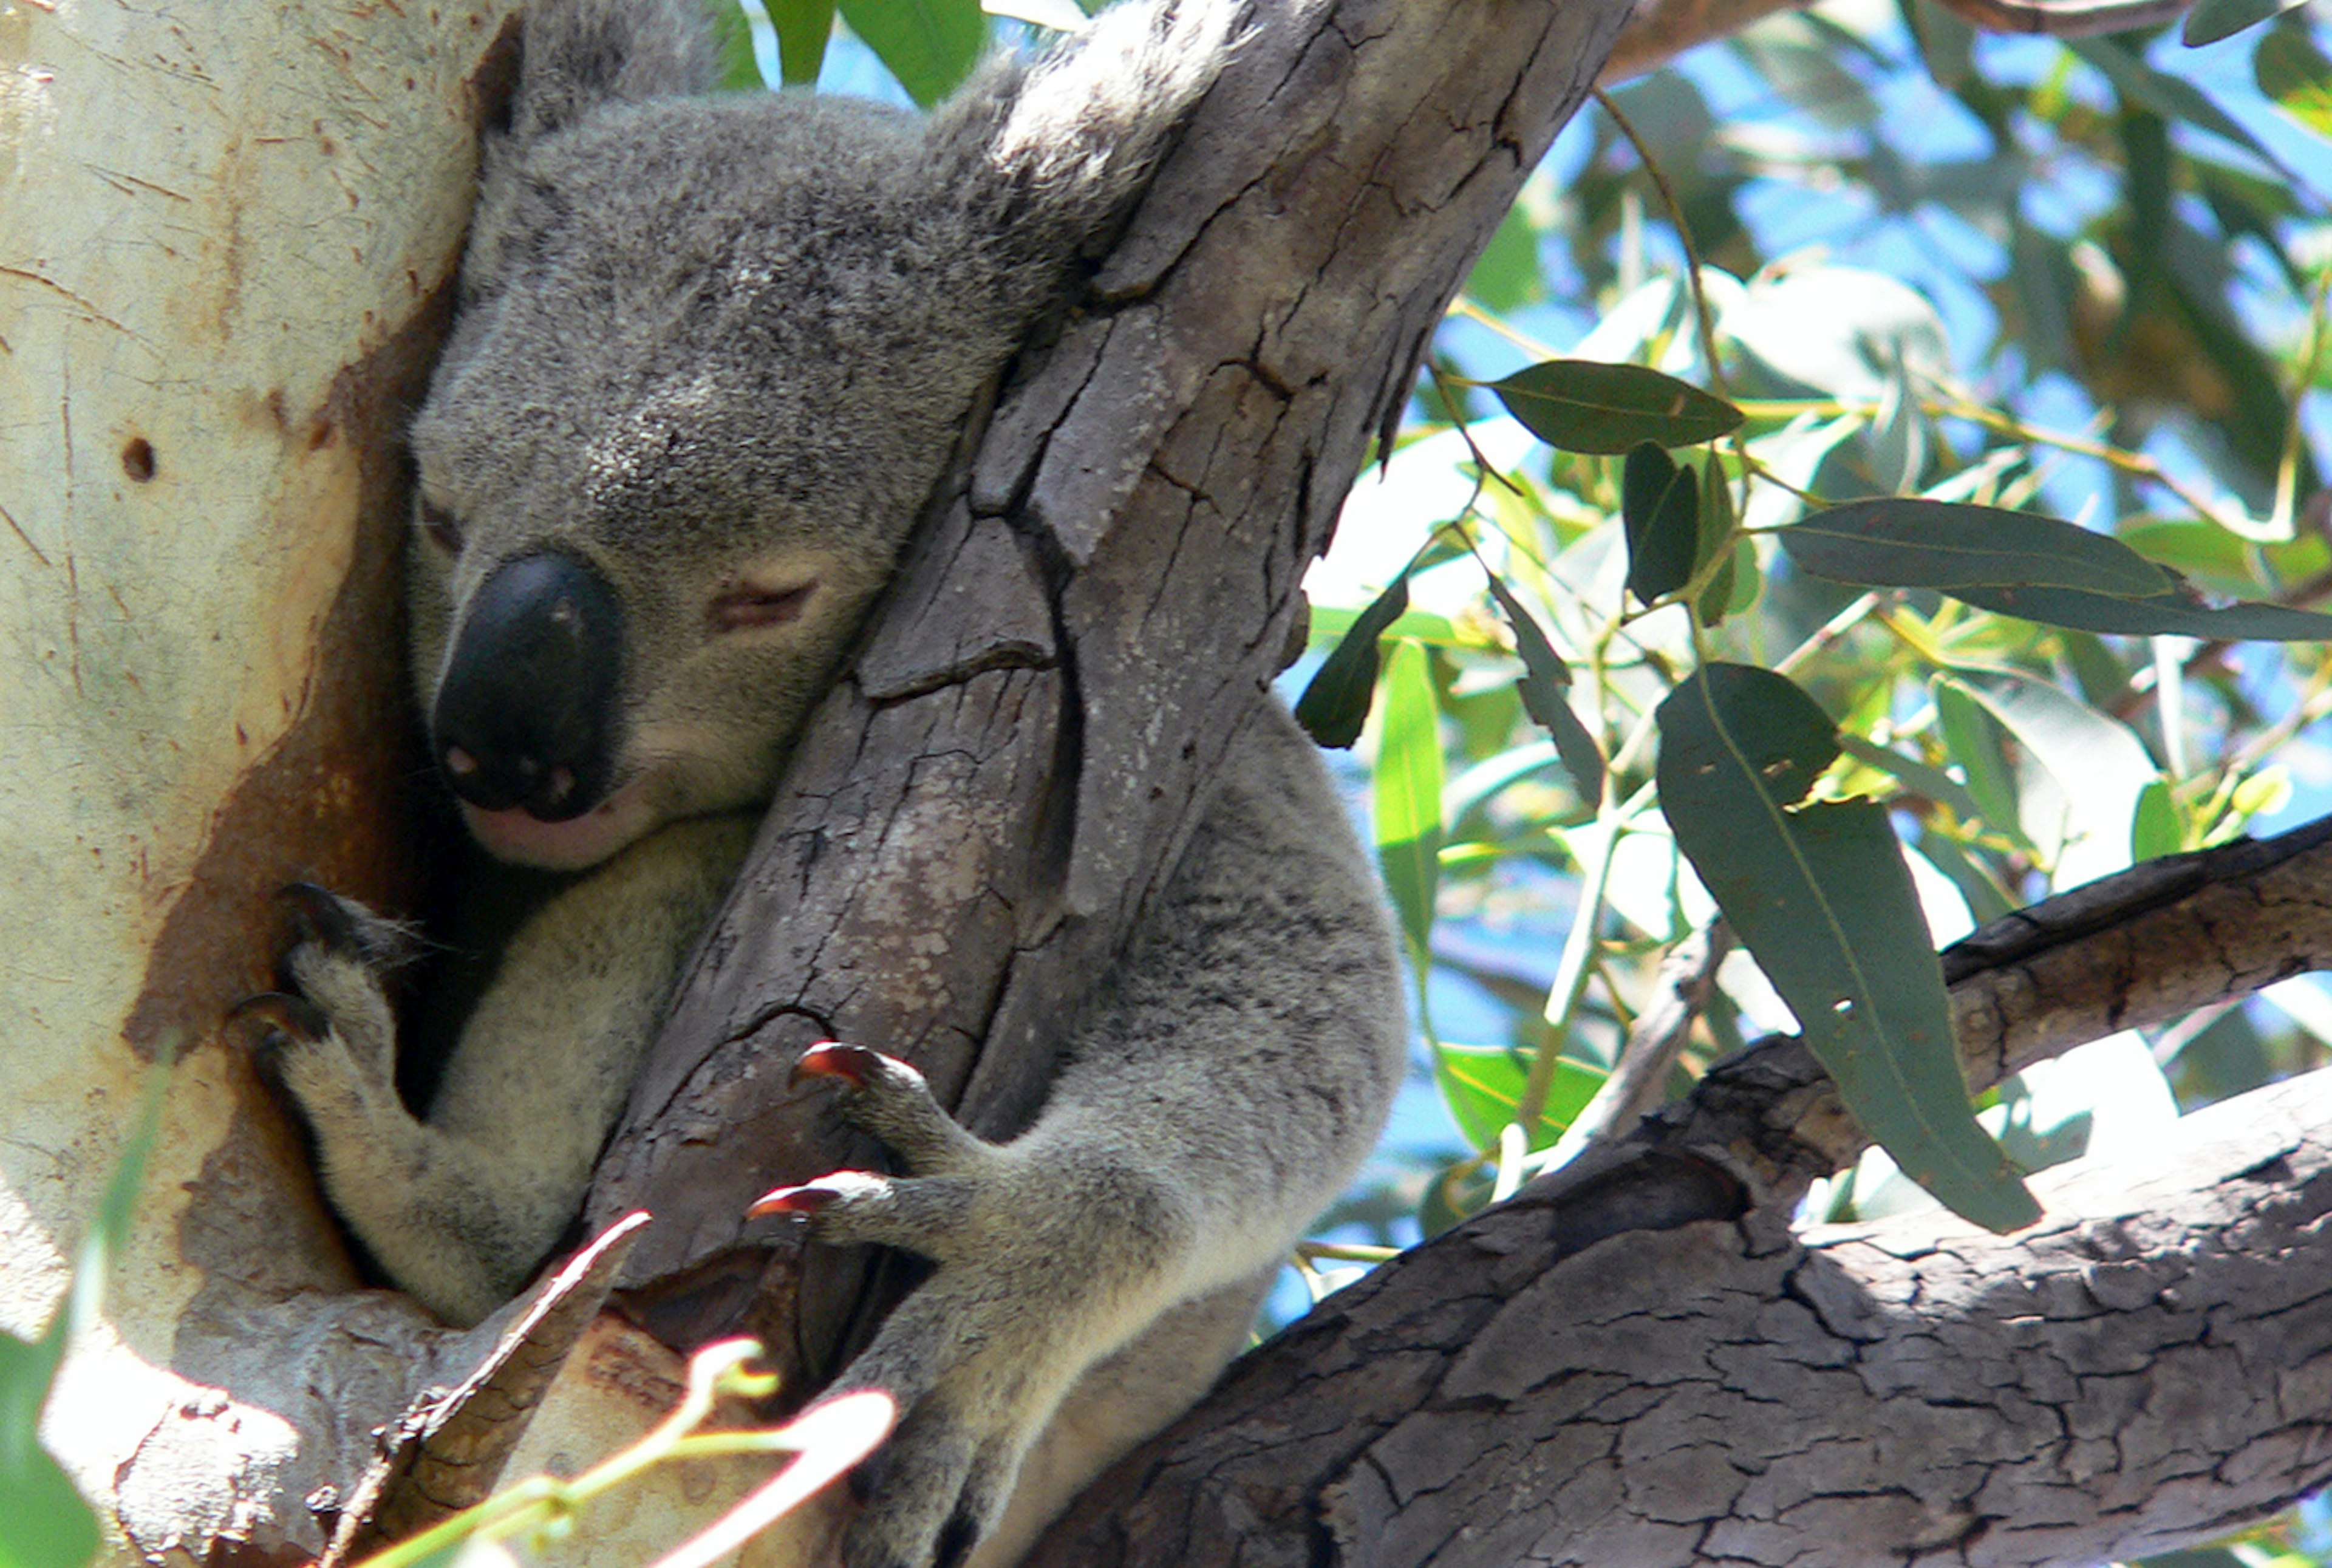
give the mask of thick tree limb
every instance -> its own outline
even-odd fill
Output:
[[[1649,72],[1697,44],[1729,36],[1779,11],[1808,8],[1815,0],[1640,0],[1612,51],[1601,79],[1608,86]],[[2045,0],[1938,0],[1940,4],[1967,24],[1985,32],[2031,33],[2061,37],[2086,37],[2158,25],[2178,18],[2192,7],[2193,0],[2090,0],[2055,5]]]
[[[1386,1267],[1242,1362],[1210,1400],[1088,1493],[1036,1563],[1202,1561],[1220,1532],[1242,1534],[1242,1563],[1306,1562],[1324,1520],[1344,1563],[1508,1563],[1534,1545],[1550,1562],[1666,1562],[1702,1553],[1758,1562],[1868,1562],[1937,1553],[1997,1563],[2088,1563],[2216,1534],[2288,1504],[2332,1474],[2332,1258],[2308,1229],[2332,1205],[2324,1138],[2295,1129],[2332,1124],[2332,1078],[2318,1076],[2181,1123],[2193,1164],[2050,1174],[2035,1182],[2050,1214],[2036,1229],[1997,1240],[1942,1219],[1920,1222],[1950,1240],[1926,1275],[1855,1265],[1823,1305],[1832,1253],[1791,1234],[1790,1217],[1808,1181],[1849,1163],[1867,1141],[1801,1043],[1775,1037],[1738,1054],[1623,1143],[1595,1147],[1497,1208]],[[1972,1089],[2095,1037],[2230,999],[2332,959],[2332,820],[2264,840],[2152,862],[1991,923],[1944,955]],[[1509,1401],[1476,1407],[1483,1341],[1536,1354],[1553,1388],[1580,1342],[1625,1343],[1609,1280],[1649,1282],[1650,1351],[1620,1384],[1594,1379],[1540,1409],[1538,1384],[1512,1382]],[[2182,1336],[2233,1334],[2231,1278],[2268,1305],[2222,1413],[2191,1357],[2157,1374],[2155,1358]],[[2064,1308],[2066,1271],[2137,1256],[2157,1260],[2198,1314],[2165,1331],[2149,1301],[2083,1284],[2091,1305]],[[1888,1329],[1827,1362],[1764,1327],[1812,1308],[1831,1332],[1861,1300]],[[1727,1404],[1773,1401],[1761,1427],[1804,1450],[1733,1448]],[[1436,1435],[1464,1479],[1446,1500],[1402,1478]],[[1873,1363],[1893,1369],[1858,1406],[1810,1372]],[[2098,1213],[2122,1181],[2142,1247],[2067,1219]],[[1853,1485],[1785,1497],[1769,1477],[1832,1462]],[[2114,1449],[2099,1428],[2107,1387],[2124,1412],[2147,1431]],[[1486,1497],[1539,1497],[1497,1532],[1478,1535]],[[1625,1495],[1640,1466],[1659,1502],[1631,1509]],[[1680,1388],[1692,1388],[1680,1436],[1662,1426]],[[2035,1395],[2054,1363],[2064,1399]],[[1694,1382],[1709,1366],[1725,1372],[1715,1395]],[[1928,1480],[1955,1464],[1960,1492]],[[1887,1244],[1916,1265],[1924,1247]]]
[[[2080,1163],[2035,1179],[2049,1218],[2021,1236],[1995,1238],[1937,1213],[1773,1243],[1719,1212],[1575,1247],[1573,1206],[1545,1183],[1427,1246],[1415,1267],[1377,1271],[1235,1369],[1223,1389],[1162,1443],[1105,1478],[1047,1539],[1032,1563],[1448,1564],[1870,1563],[2088,1564],[2162,1549],[2260,1518],[2332,1476],[2332,1077],[2318,1075],[2190,1116],[2144,1165]]]

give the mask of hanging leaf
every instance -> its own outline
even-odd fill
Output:
[[[1975,505],[1916,499],[1879,499],[1831,508],[1777,531],[1774,536],[1796,565],[1812,575],[1856,586],[1955,589],[1988,585],[2038,585],[2130,598],[2161,593],[2172,586],[2172,575],[2109,537],[2046,516]]]
[[[833,28],[836,7],[835,0],[764,0],[766,10],[777,35],[782,81],[788,85],[813,85],[819,76]]]
[[[1740,426],[1744,417],[1736,407],[1692,386],[1641,366],[1573,359],[1544,361],[1489,385],[1510,413],[1542,440],[1562,451],[1614,456],[1646,440],[1672,447],[1716,439]]]
[[[2028,848],[2023,837],[2013,772],[2002,748],[2004,731],[1966,689],[1946,676],[1930,683],[1937,710],[1938,728],[1948,754],[1962,769],[1976,819]]]
[[[1567,665],[1555,653],[1541,626],[1494,573],[1487,584],[1515,635],[1517,654],[1525,665],[1525,674],[1515,688],[1526,713],[1547,731],[1579,797],[1591,803],[1601,798],[1606,766],[1599,745],[1571,708],[1564,693],[1572,678]]]
[[[2131,824],[2131,857],[2133,864],[2177,853],[2184,847],[2182,825],[2168,780],[2157,777],[2147,783],[2138,796]]]
[[[1379,639],[1407,607],[1409,589],[1406,575],[1397,579],[1363,610],[1320,667],[1294,708],[1294,715],[1319,746],[1334,749],[1349,749],[1362,730],[1371,707],[1380,667]]]
[[[962,82],[977,62],[986,38],[987,24],[977,0],[839,0],[839,12],[851,29],[888,68],[916,103],[928,109]]]
[[[1438,710],[1424,648],[1405,641],[1396,645],[1385,679],[1385,708],[1373,781],[1376,839],[1381,869],[1414,954],[1429,952],[1441,844],[1442,749],[1438,729]]]
[[[1629,452],[1622,475],[1622,520],[1630,557],[1628,588],[1646,606],[1684,586],[1695,569],[1699,543],[1698,473],[1689,464],[1679,467],[1658,444],[1644,441]]]
[[[1721,464],[1713,453],[1705,464],[1699,512],[1698,540],[1694,569],[1696,574],[1721,551],[1725,555],[1722,565],[1712,574],[1695,607],[1698,618],[1705,626],[1716,627],[1734,610],[1744,561],[1754,575],[1754,555],[1746,540],[1739,539],[1730,485]]]
[[[2015,674],[1951,675],[1938,680],[1937,690],[1955,689],[1983,706],[2056,781],[2066,803],[2065,843],[2058,856],[2057,878],[2064,886],[2124,868],[2141,794],[2160,774],[2135,731],[2048,683]],[[2033,837],[2047,837],[2027,825]]]
[[[1949,1007],[1916,893],[1883,808],[1869,801],[1797,804],[1838,753],[1834,726],[1810,697],[1782,675],[1745,665],[1710,664],[1669,695],[1659,707],[1659,798],[1678,842],[1729,922],[1799,1020],[1808,1045],[1833,1076],[1850,1112],[1910,1176],[1960,1214],[1999,1232],[2038,1219],[2039,1209],[1996,1144],[1975,1123],[1958,1067]]]
[[[2140,598],[2121,598],[2068,588],[1957,588],[1947,591],[1974,607],[2036,622],[2097,633],[2134,636],[2174,635],[2232,641],[2332,641],[2332,616],[2266,603],[2246,602],[2213,607],[2175,578],[2169,591]]]

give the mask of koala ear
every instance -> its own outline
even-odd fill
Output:
[[[928,143],[942,179],[992,206],[990,231],[1029,241],[1039,250],[1081,249],[1102,234],[1142,186],[1182,118],[1212,84],[1231,48],[1241,0],[1170,0],[1169,4],[1122,5],[1104,13],[1083,33],[1032,63],[997,61],[932,117]]]
[[[535,0],[524,17],[518,84],[511,105],[509,134],[521,141],[564,128],[603,105],[705,91],[712,85],[716,60],[703,0]]]

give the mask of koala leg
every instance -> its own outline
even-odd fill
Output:
[[[677,967],[724,892],[752,831],[743,817],[709,817],[669,825],[557,893],[520,925],[502,951],[493,980],[462,1028],[425,1120],[408,1112],[395,1088],[395,1027],[380,980],[390,954],[379,934],[395,929],[358,905],[311,888],[297,892],[304,934],[286,962],[300,997],[268,999],[269,1047],[278,1076],[314,1133],[320,1178],[333,1207],[395,1284],[454,1325],[474,1324],[521,1290],[574,1217],[595,1160],[665,1009]]]
[[[844,1115],[888,1142],[909,1168],[903,1178],[845,1171],[769,1196],[755,1211],[804,1214],[819,1239],[898,1246],[937,1264],[836,1385],[888,1391],[904,1412],[844,1553],[851,1568],[921,1568],[1008,1562],[1005,1516],[1027,1460],[1063,1412],[1062,1442],[1081,1430],[1106,1448],[1068,1459],[1049,1445],[1028,1479],[1074,1473],[1074,1486],[1196,1398],[1238,1344],[1227,1324],[1369,1151],[1405,1065],[1405,1028],[1397,958],[1374,880],[1312,745],[1276,704],[1261,704],[1227,763],[1220,793],[1079,1036],[1036,1124],[1008,1143],[981,1141],[951,1121],[911,1068],[856,1047],[817,1047],[801,1069],[846,1085]],[[1097,1415],[1113,1377],[1154,1354],[1180,1361],[1125,1422]],[[1030,1497],[1008,1527],[1025,1543],[1057,1505]]]

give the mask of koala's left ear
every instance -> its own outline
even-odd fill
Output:
[[[533,0],[524,17],[518,86],[511,108],[510,135],[521,141],[564,128],[601,105],[706,91],[713,81],[716,62],[707,11],[702,0]]]

